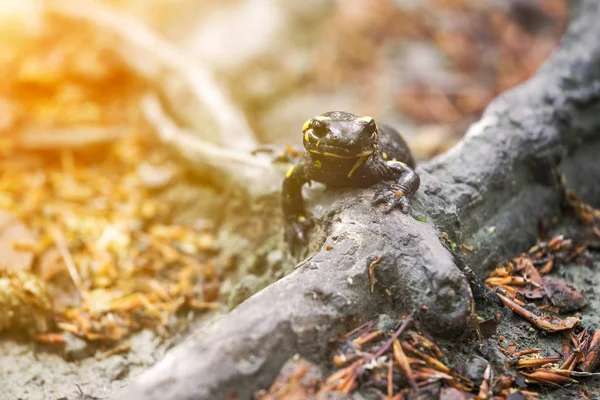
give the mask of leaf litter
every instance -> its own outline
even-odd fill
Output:
[[[113,40],[83,27],[53,22],[31,36],[0,40],[0,55],[5,78],[0,85],[0,108],[4,117],[0,129],[0,210],[3,223],[0,235],[0,309],[0,331],[23,332],[37,341],[49,344],[63,344],[71,334],[89,341],[114,343],[141,329],[150,328],[167,337],[180,311],[221,309],[218,299],[219,277],[212,262],[217,250],[213,232],[174,222],[175,204],[161,197],[161,189],[186,184],[186,172],[168,151],[153,141],[138,112],[138,101],[145,87],[112,51]]]

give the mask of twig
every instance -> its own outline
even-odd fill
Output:
[[[54,227],[50,227],[50,233],[57,248],[66,266],[70,276],[74,284],[80,295],[82,294],[83,290],[83,286],[82,281],[72,257],[68,249],[68,244],[67,246],[66,240],[58,228]]]
[[[374,272],[374,266],[380,262],[382,258],[382,256],[378,256],[375,260],[370,263],[368,272],[369,276],[370,284],[370,291],[373,292],[374,290],[375,281]]]
[[[417,390],[418,388],[408,359],[403,351],[400,343],[396,337],[393,344],[393,349],[394,357],[402,371],[406,376],[412,389]]]
[[[393,379],[393,360],[390,358],[388,361],[388,365],[387,386],[387,394],[389,398],[393,398],[393,382],[392,377]]]
[[[162,142],[172,146],[194,166],[204,170],[208,167],[221,172],[227,177],[233,179],[237,185],[246,189],[250,193],[263,193],[278,190],[280,183],[280,175],[268,160],[255,157],[245,153],[218,146],[204,140],[197,135],[190,131],[179,127],[166,115],[156,95],[146,95],[141,102],[141,108],[148,122],[154,127]]]
[[[395,339],[401,336],[409,326],[412,322],[413,314],[411,313],[403,320],[401,325],[396,331],[384,344],[371,359],[376,359],[386,352],[393,344]]]
[[[51,0],[46,3],[47,10],[63,17],[82,20],[118,37],[114,42],[123,46],[120,53],[125,60],[130,63],[137,73],[152,81],[157,81],[165,86],[173,83],[173,77],[185,81],[179,85],[190,91],[191,96],[187,96],[188,101],[197,101],[197,110],[206,109],[208,115],[214,118],[219,128],[221,143],[235,149],[249,151],[256,147],[257,142],[245,119],[239,111],[235,109],[207,70],[202,68],[191,57],[136,19],[127,16],[101,3],[91,0]]]

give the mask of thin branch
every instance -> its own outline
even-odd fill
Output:
[[[165,84],[166,78],[179,79],[185,81],[181,87],[190,92],[183,94],[187,102],[196,100],[195,108],[199,111],[205,110],[215,121],[219,129],[221,144],[234,149],[248,151],[253,150],[258,144],[242,113],[236,109],[219,87],[208,71],[204,69],[188,55],[139,21],[98,2],[91,0],[48,0],[45,4],[48,12],[64,17],[82,20],[100,29],[117,37],[116,43],[121,55],[140,75],[153,82]],[[213,132],[204,132],[207,136]]]

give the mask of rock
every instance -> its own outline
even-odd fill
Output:
[[[577,311],[586,306],[588,302],[583,292],[582,292],[572,285],[560,278],[554,277],[544,277],[544,285],[551,302],[553,306],[557,307],[561,313],[568,313]]]
[[[394,320],[388,315],[384,314],[380,314],[378,317],[378,321],[374,327],[375,330],[391,330],[395,329],[397,323],[398,322]]]
[[[488,365],[488,361],[482,358],[477,356],[472,356],[466,363],[465,376],[469,379],[474,383],[475,387],[479,387],[483,380],[483,376],[486,369]]]
[[[499,349],[496,341],[491,339],[485,339],[481,344],[479,351],[484,358],[491,363],[495,371],[499,371],[501,373],[506,373],[505,361],[508,359],[506,357]]]
[[[92,355],[95,351],[94,347],[84,340],[70,333],[65,333],[66,342],[63,351],[64,357],[69,361],[74,361],[83,359]]]

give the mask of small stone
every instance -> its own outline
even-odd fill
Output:
[[[486,369],[488,365],[488,361],[482,358],[477,356],[473,356],[467,361],[466,365],[465,376],[469,379],[474,383],[476,387],[480,386],[483,380],[483,376]]]
[[[374,328],[376,330],[391,330],[395,329],[396,325],[396,321],[394,321],[391,317],[386,314],[381,314],[378,316],[378,320]]]
[[[110,377],[111,381],[120,380],[124,379],[128,375],[129,371],[129,366],[124,356],[118,355],[114,355],[102,361],[102,365],[108,373]]]
[[[499,350],[499,347],[496,342],[490,339],[484,339],[481,345],[479,350],[484,357],[493,365],[496,372],[504,373],[505,369],[505,362],[507,359],[505,355]]]
[[[64,350],[64,354],[65,358],[69,361],[73,361],[80,360],[84,358],[89,357],[94,351],[93,346],[91,346],[84,340],[70,333],[65,333],[66,342]]]
[[[545,284],[545,288],[548,292],[552,305],[558,308],[560,312],[565,313],[575,312],[586,306],[588,302],[582,291],[581,291],[561,278],[551,277],[546,277],[544,280]]]
[[[452,387],[442,388],[439,399],[442,400],[467,400],[472,399],[471,395],[463,391],[462,391]]]
[[[261,390],[255,393],[254,398],[259,399],[292,398],[296,399],[309,398],[314,398],[323,379],[322,373],[318,366],[300,357],[294,356],[284,364],[276,380],[268,390]],[[328,400],[336,397],[327,396]]]
[[[507,399],[508,400],[526,400],[526,398],[523,394],[522,392],[518,391],[519,392],[514,392],[509,395]]]

